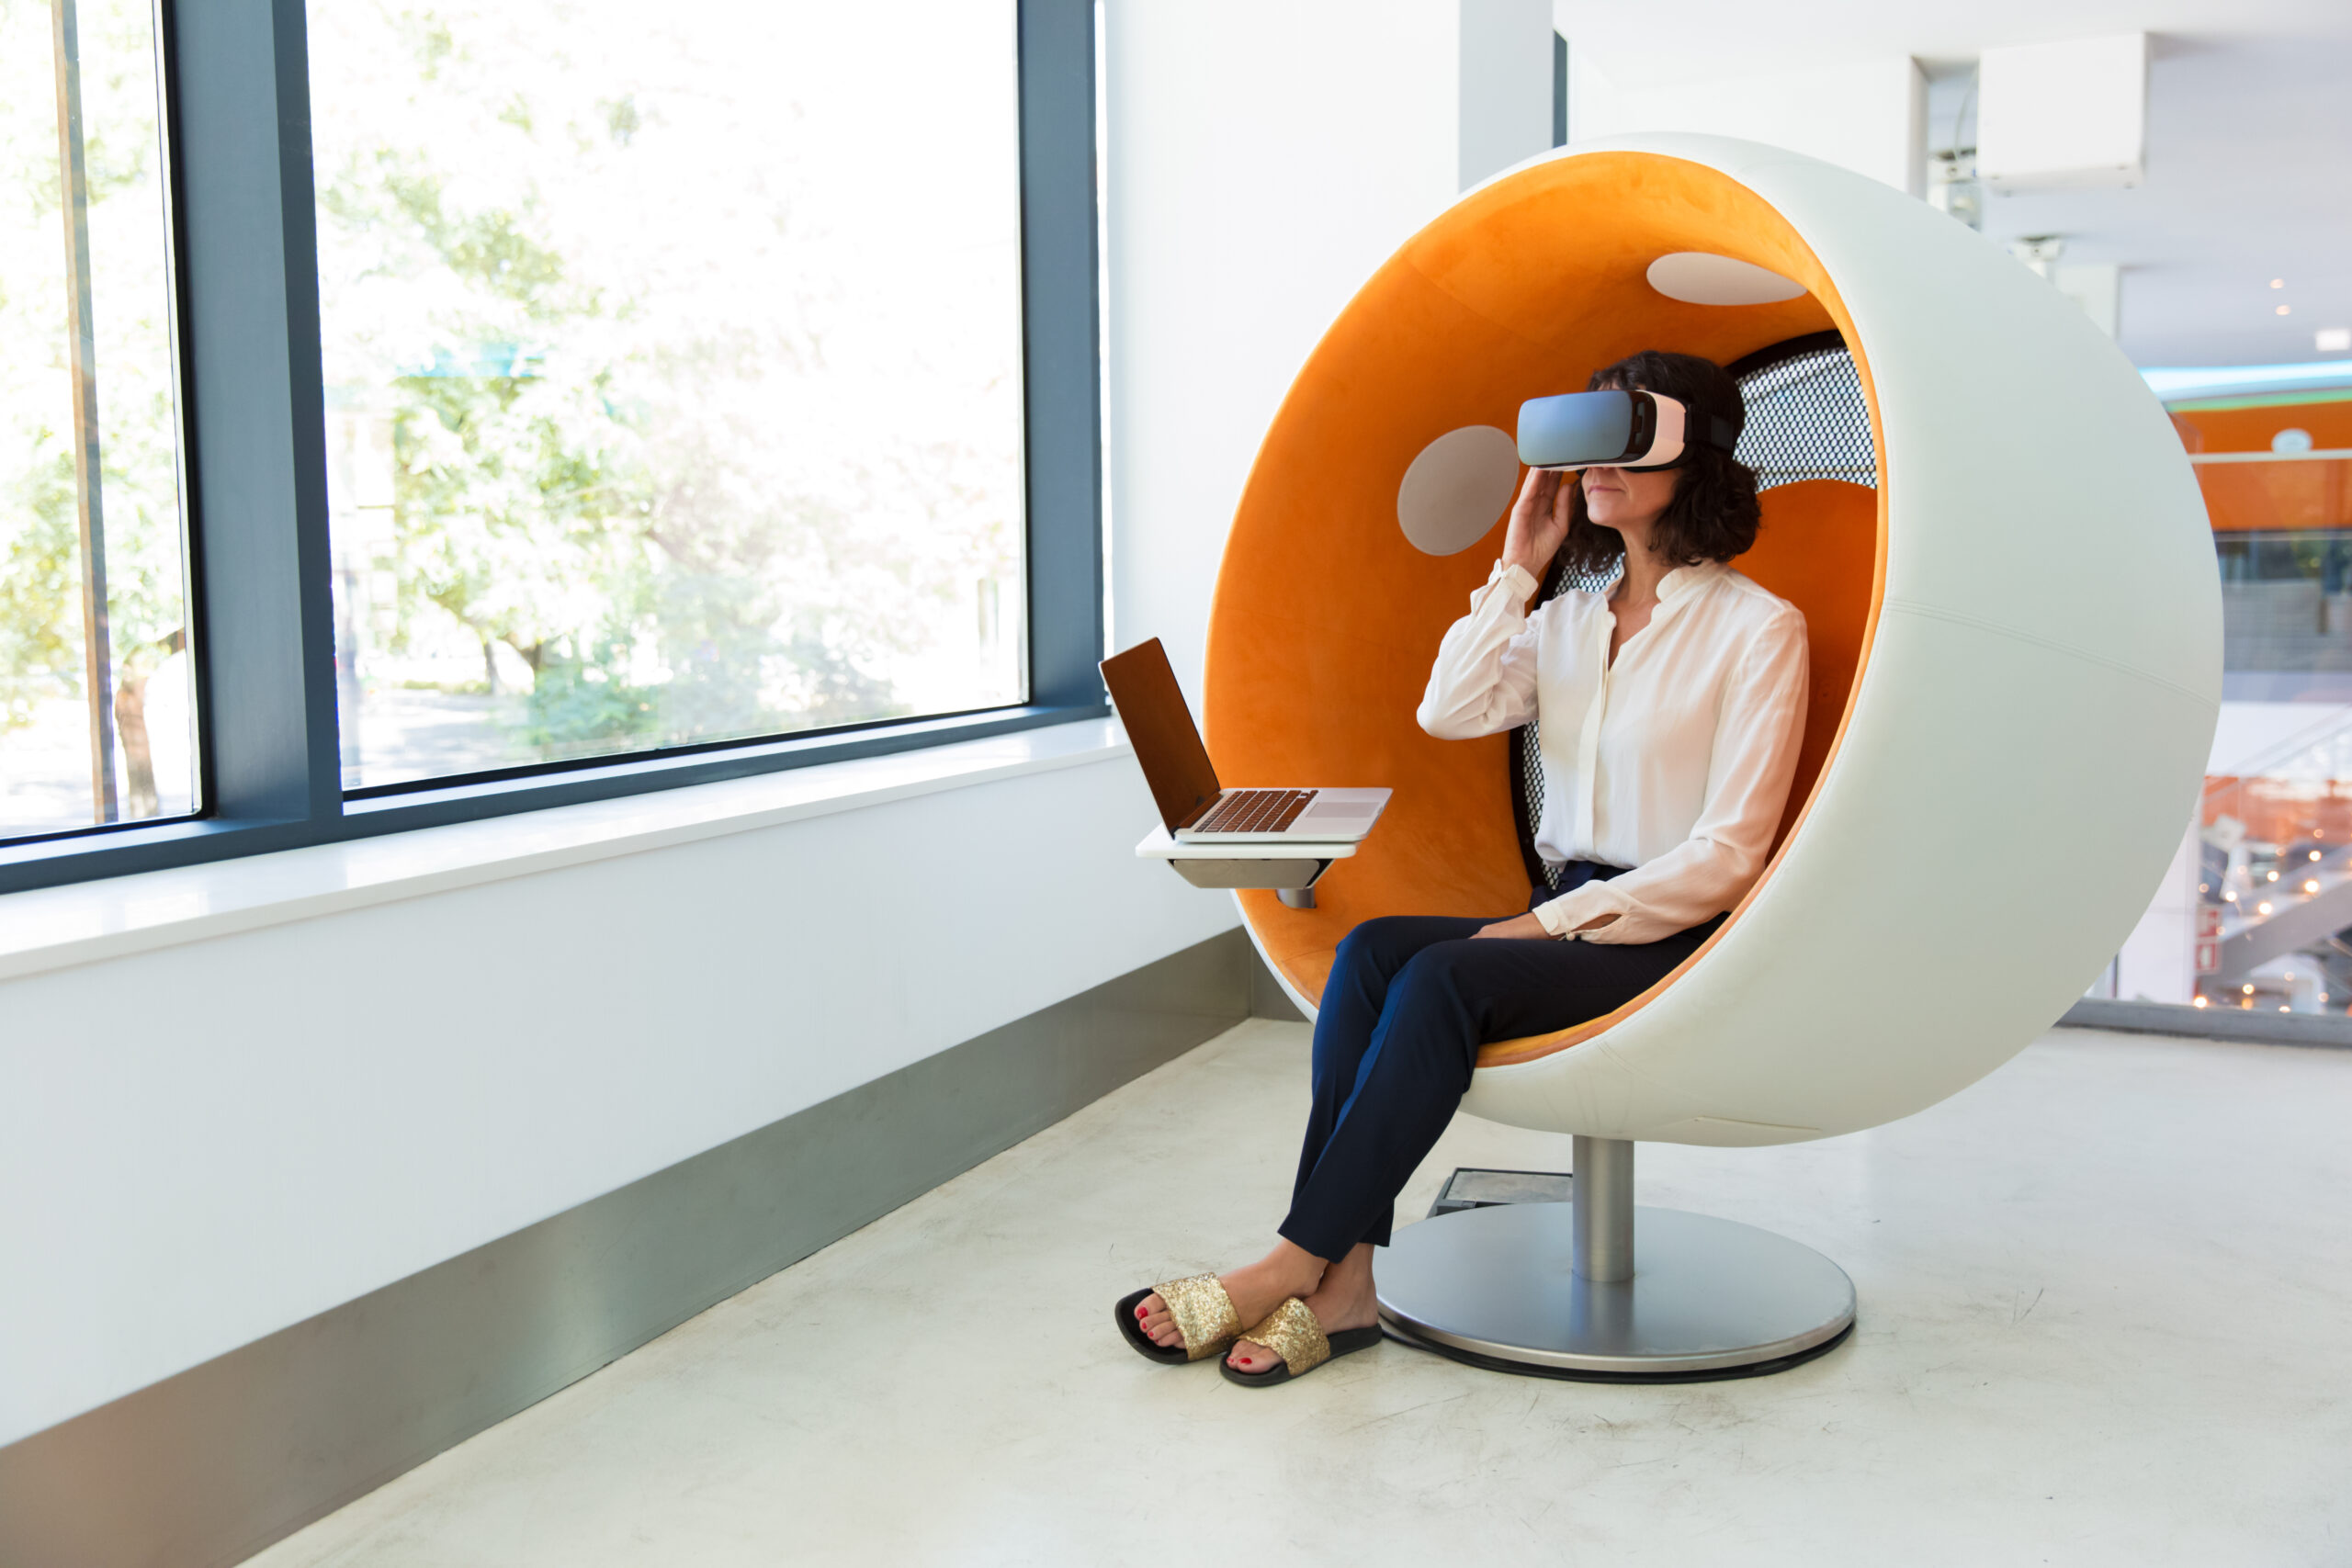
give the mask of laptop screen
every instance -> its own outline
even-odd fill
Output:
[[[1155,637],[1101,662],[1102,675],[1168,830],[1172,834],[1200,815],[1220,792],[1219,783],[1160,641]]]

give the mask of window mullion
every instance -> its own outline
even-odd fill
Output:
[[[322,821],[341,815],[305,23],[301,0],[208,0],[165,7],[167,80],[173,124],[191,523],[198,614],[201,699],[213,816],[231,821]]]
[[[1103,653],[1103,586],[1100,544],[1102,489],[1097,295],[1098,281],[1092,0],[1022,0],[1020,18],[1023,272],[1032,702],[1101,711],[1104,699],[1097,665]]]

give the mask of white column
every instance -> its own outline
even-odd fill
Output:
[[[1553,10],[1551,0],[1459,0],[1458,148],[1459,186],[1464,190],[1552,146]]]
[[[2117,954],[2115,994],[2119,999],[2187,1004],[2195,995],[2192,959],[2199,864],[2198,834],[2193,824],[2187,833],[2149,908]]]

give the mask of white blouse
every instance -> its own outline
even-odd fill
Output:
[[[1614,879],[1592,882],[1537,908],[1538,921],[1556,937],[1605,914],[1619,919],[1581,937],[1609,944],[1657,942],[1732,908],[1760,875],[1791,789],[1807,702],[1807,641],[1802,612],[1720,562],[1668,572],[1649,623],[1608,660],[1615,621],[1608,592],[1565,592],[1528,616],[1523,604],[1538,585],[1521,568],[1500,562],[1442,640],[1417,719],[1437,739],[1467,739],[1501,732],[1537,718],[1545,786],[1534,845],[1547,863],[1580,859],[1630,869]]]

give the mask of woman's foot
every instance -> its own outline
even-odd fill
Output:
[[[1285,1240],[1278,1240],[1274,1249],[1259,1261],[1218,1277],[1242,1325],[1255,1324],[1290,1295],[1305,1296],[1316,1289],[1325,1271],[1325,1262]],[[1155,1344],[1172,1348],[1183,1348],[1183,1337],[1161,1297],[1156,1292],[1146,1297],[1136,1309],[1139,1326]]]
[[[1313,1292],[1297,1292],[1327,1336],[1346,1329],[1372,1326],[1378,1319],[1372,1269],[1374,1248],[1368,1242],[1354,1247],[1345,1257],[1326,1268]],[[1245,1339],[1237,1341],[1226,1359],[1230,1366],[1241,1372],[1263,1372],[1274,1366],[1281,1359],[1266,1348]],[[1278,1297],[1255,1314],[1242,1308],[1238,1297],[1235,1304],[1245,1326],[1256,1324],[1282,1300]]]

